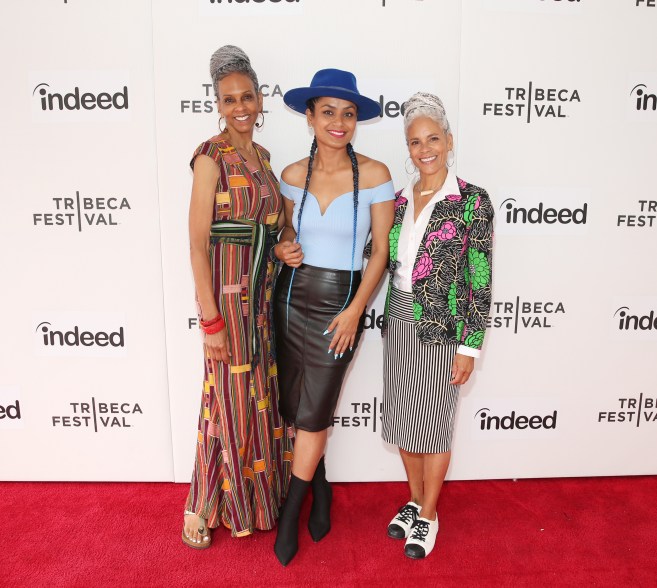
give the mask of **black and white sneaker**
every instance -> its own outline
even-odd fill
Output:
[[[405,553],[409,558],[416,559],[421,559],[429,555],[434,547],[439,526],[437,515],[435,520],[431,521],[422,517],[418,517],[412,527],[410,535],[405,544]]]
[[[387,528],[387,533],[389,537],[397,539],[404,539],[408,537],[412,526],[418,518],[421,507],[412,501],[410,501],[400,508],[398,513],[389,524]]]

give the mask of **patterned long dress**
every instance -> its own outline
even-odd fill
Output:
[[[269,163],[270,155],[264,148],[254,144],[264,173],[247,163],[230,143],[215,137],[198,146],[190,164],[192,168],[199,153],[209,156],[218,164],[220,173],[217,185],[214,214],[210,243],[210,255],[213,285],[217,305],[226,322],[232,356],[230,366],[205,357],[205,374],[194,471],[186,507],[208,521],[208,526],[213,529],[221,522],[231,529],[232,537],[252,534],[254,528],[266,530],[274,527],[291,472],[292,450],[291,435],[278,411],[277,369],[272,345],[271,298],[274,267],[267,254],[261,255],[260,273],[254,261],[260,253],[249,238],[232,238],[221,233],[221,227],[245,228],[240,223],[257,228],[276,225],[282,205],[278,182]]]

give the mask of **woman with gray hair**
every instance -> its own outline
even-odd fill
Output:
[[[451,169],[453,161],[453,138],[443,104],[437,96],[422,92],[414,94],[405,104],[404,125],[409,156],[417,171],[406,187],[396,195],[394,223],[390,235],[389,283],[384,326],[384,389],[382,438],[399,447],[410,489],[410,501],[401,507],[388,526],[388,536],[405,540],[405,555],[415,559],[425,558],[432,551],[438,530],[437,501],[450,460],[451,439],[459,386],[467,382],[482,347],[491,300],[491,274],[493,223],[493,208],[486,191],[457,177]]]
[[[256,75],[246,54],[238,47],[226,45],[211,55],[210,70],[217,99],[220,133],[200,145],[192,157],[193,182],[189,216],[190,250],[201,328],[204,335],[204,382],[197,437],[195,466],[186,505],[182,540],[188,546],[203,550],[211,545],[209,530],[223,523],[235,538],[248,535],[255,529],[271,529],[275,524],[291,470],[291,442],[278,409],[278,387],[272,341],[272,309],[270,304],[274,267],[268,255],[275,243],[282,203],[278,180],[272,171],[269,152],[253,141],[253,130],[264,122],[263,101]]]

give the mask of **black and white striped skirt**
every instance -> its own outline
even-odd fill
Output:
[[[382,418],[382,436],[385,441],[398,446],[407,452],[420,453],[442,453],[450,450],[459,386],[450,384],[452,364],[458,347],[457,343],[444,345],[426,345],[417,338],[413,314],[413,294],[397,290],[393,286],[389,303],[388,331],[384,343],[384,388]]]

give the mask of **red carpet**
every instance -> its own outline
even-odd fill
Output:
[[[435,551],[425,561],[412,561],[403,556],[403,542],[386,538],[385,529],[396,508],[408,498],[402,483],[334,484],[333,531],[321,542],[314,545],[306,529],[309,500],[302,516],[299,554],[286,569],[273,556],[274,532],[260,532],[244,539],[232,539],[224,528],[215,532],[211,549],[197,552],[185,547],[180,540],[185,485],[164,484],[56,483],[0,483],[3,507],[0,522],[0,586],[272,586],[515,586],[657,586],[657,477],[542,480],[447,482],[439,506],[441,527]]]

